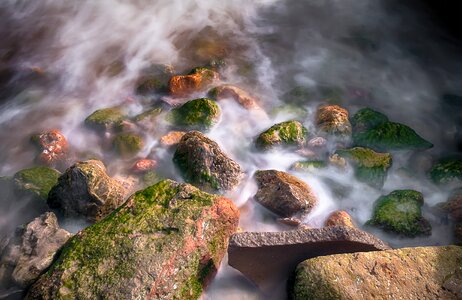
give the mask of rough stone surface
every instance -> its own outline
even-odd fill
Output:
[[[349,115],[347,110],[337,105],[324,105],[318,108],[316,116],[316,124],[319,130],[325,133],[343,136],[347,136],[351,135],[352,131],[352,127],[349,120]]]
[[[168,86],[169,92],[172,96],[183,97],[193,93],[201,91],[205,89],[210,85],[217,81],[219,77],[218,73],[214,71],[207,68],[195,68],[187,75],[183,75],[173,76],[170,80]]]
[[[209,91],[210,97],[217,100],[223,100],[221,99],[231,98],[244,108],[249,109],[261,109],[258,104],[258,100],[242,89],[236,86],[230,85],[223,85],[216,87]]]
[[[91,221],[96,221],[106,216],[123,203],[127,192],[125,188],[116,180],[107,175],[104,165],[101,161],[93,160],[79,162],[70,167],[59,179],[57,185],[53,187],[49,194],[48,201],[49,206],[53,208],[57,208],[64,212],[65,215],[82,215],[86,217]]]
[[[172,110],[169,116],[173,124],[181,127],[185,127],[189,129],[204,130],[208,130],[212,128],[219,120],[221,115],[221,110],[215,101],[207,98],[199,98],[187,102],[181,106]]]
[[[266,150],[275,146],[292,146],[299,147],[305,144],[308,132],[308,131],[301,123],[297,121],[292,120],[290,121],[283,122],[274,125],[260,134],[255,141],[257,149]]]
[[[462,181],[462,159],[444,159],[439,162],[433,166],[429,173],[431,178],[435,183],[440,184],[444,184],[449,183],[455,181]]]
[[[297,267],[292,299],[408,299],[412,300],[423,299],[462,299],[462,247],[452,246],[444,247],[423,247],[371,252],[333,255],[306,260]]]
[[[186,132],[182,131],[171,131],[166,134],[167,135],[162,136],[160,140],[160,144],[165,147],[168,147],[173,146],[178,144],[183,136]]]
[[[71,234],[63,229],[59,228],[56,216],[53,213],[49,212],[42,215],[23,227],[17,229],[15,233],[10,237],[8,242],[0,253],[0,287],[2,284],[16,286],[24,288],[34,282],[45,269],[49,267],[55,254],[62,245],[70,238]]]
[[[56,166],[61,164],[65,164],[66,161],[69,157],[69,146],[67,141],[65,137],[59,130],[54,129],[52,130],[35,135],[31,138],[34,143],[38,146],[40,152],[37,157],[37,161],[43,164],[51,166]]]
[[[277,232],[247,232],[237,233],[231,236],[228,249],[229,265],[237,269],[255,283],[261,286],[267,286],[280,278],[287,279],[299,263],[309,258],[325,255],[363,251],[385,250],[389,248],[386,244],[372,235],[358,229],[349,227],[336,226],[312,229],[307,229]]]
[[[206,191],[224,191],[231,190],[238,185],[242,177],[241,169],[238,163],[230,158],[222,151],[217,143],[211,140],[201,133],[197,131],[190,131],[184,135],[178,145],[174,155],[173,160],[176,165],[181,172],[186,181]]]
[[[60,173],[56,170],[51,168],[45,167],[32,167],[34,168],[25,169],[18,172],[14,175],[13,180],[14,186],[16,191],[20,193],[29,194],[33,195],[42,199],[46,201],[48,194],[54,185],[57,184]]]
[[[352,219],[350,215],[345,211],[337,210],[330,214],[327,219],[325,223],[325,226],[341,226],[356,227],[354,224]]]
[[[274,170],[262,170],[255,173],[255,177],[258,186],[258,190],[254,198],[259,203],[274,213],[282,217],[290,217],[299,213],[304,214],[309,213],[316,204],[317,200],[311,189],[306,183],[294,176],[285,172]]]
[[[205,193],[188,184],[180,184],[170,180],[164,180],[155,185],[134,194],[117,211],[101,221],[85,229],[72,238],[66,245],[55,263],[31,288],[26,299],[196,299],[201,295],[202,290],[218,267],[225,252],[229,236],[238,226],[239,212],[230,199]]]

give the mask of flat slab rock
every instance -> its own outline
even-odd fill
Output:
[[[368,251],[373,251],[391,249],[384,242],[370,234],[355,228],[339,226],[277,232],[247,232],[237,233],[231,236],[228,249],[229,265],[237,269],[249,279],[262,288],[270,286],[277,280],[289,278],[291,274],[300,262],[313,257],[335,254]]]

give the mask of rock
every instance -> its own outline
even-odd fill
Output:
[[[239,211],[230,200],[220,196],[207,194],[188,184],[180,184],[170,180],[164,180],[155,185],[134,194],[112,215],[80,232],[66,244],[57,260],[50,270],[39,278],[29,291],[27,299],[198,299],[204,288],[218,268],[226,250],[229,235],[235,231],[238,225]]]
[[[181,106],[172,110],[169,117],[173,124],[181,127],[185,127],[191,129],[204,130],[208,130],[212,128],[219,120],[221,115],[221,110],[219,106],[213,100],[206,98],[199,98],[187,102]]]
[[[149,171],[145,173],[142,178],[142,182],[144,187],[147,187],[155,184],[162,180],[162,177],[154,171]]]
[[[56,170],[51,168],[45,167],[40,166],[22,170],[16,173],[13,178],[14,186],[16,191],[20,193],[26,194],[30,194],[43,200],[44,202],[48,198],[48,194],[53,186],[57,184],[59,176],[62,174]]]
[[[421,208],[424,203],[424,199],[421,193],[413,190],[396,190],[385,196],[382,196],[376,201],[372,219],[367,222],[366,224],[378,227],[391,232],[410,237],[414,237],[420,235],[431,235],[431,224],[425,219],[422,216]]]
[[[302,225],[301,220],[297,218],[292,218],[292,217],[290,218],[278,218],[277,221],[282,224],[290,226],[292,226],[296,227]]]
[[[363,132],[373,128],[377,126],[388,122],[389,121],[387,116],[381,113],[376,111],[369,108],[360,109],[352,118],[351,122],[354,132]]]
[[[356,148],[336,150],[336,154],[348,160],[354,166],[357,179],[374,187],[381,188],[385,181],[388,169],[391,167],[392,161],[392,156],[388,153],[379,153],[367,148],[355,147]]]
[[[462,188],[460,188],[453,191],[446,202],[438,204],[437,207],[440,212],[441,210],[449,215],[453,220],[457,222],[461,222],[462,220]]]
[[[258,104],[258,100],[250,95],[245,91],[238,87],[231,85],[222,85],[217,87],[216,87],[209,91],[208,95],[212,98],[218,100],[226,99],[227,98],[231,98],[244,108],[249,109],[262,109]]]
[[[306,259],[325,255],[390,249],[385,243],[370,234],[355,228],[349,227],[336,226],[330,227],[274,232],[243,232],[232,235],[229,244],[228,253],[229,265],[235,268],[261,287],[270,286],[280,278],[287,279],[295,269],[298,264]]]
[[[168,65],[154,65],[145,70],[143,76],[138,80],[136,89],[136,93],[140,95],[150,95],[166,91],[168,86],[168,82],[174,73],[173,67]]]
[[[113,145],[116,151],[120,156],[125,157],[132,157],[142,150],[144,146],[144,142],[141,136],[133,133],[122,133],[115,136],[113,140]]]
[[[256,140],[256,148],[262,150],[266,150],[275,146],[292,146],[299,147],[306,143],[306,139],[308,131],[301,123],[297,121],[292,120],[290,121],[283,122],[274,125],[260,134]]]
[[[136,173],[145,173],[152,170],[156,167],[157,163],[155,160],[149,159],[140,159],[135,162],[132,168],[133,172]]]
[[[59,165],[65,163],[68,158],[69,152],[69,148],[68,143],[65,137],[59,130],[54,129],[37,135],[35,135],[31,138],[34,143],[39,147],[40,152],[36,159],[39,162],[46,165],[53,166]]]
[[[156,107],[158,108],[153,108],[149,109],[134,117],[134,121],[137,125],[146,130],[152,130],[156,128],[158,123],[157,119],[162,112],[162,108]]]
[[[335,153],[331,155],[330,155],[328,159],[330,165],[332,165],[340,169],[346,169],[347,165],[346,159],[342,157],[336,153]]]
[[[316,124],[319,130],[324,133],[337,135],[342,136],[350,136],[352,132],[352,128],[349,119],[349,115],[347,110],[337,105],[324,105],[319,107],[316,114]]]
[[[313,172],[317,170],[318,169],[322,169],[327,167],[327,163],[325,161],[319,160],[307,160],[303,161],[300,161],[293,164],[290,168],[292,170],[300,172]]]
[[[85,119],[85,125],[93,129],[100,131],[104,131],[111,130],[115,128],[120,125],[122,121],[126,118],[124,114],[120,108],[115,107],[113,108],[108,108],[97,110]]]
[[[17,229],[15,233],[9,239],[9,241],[1,252],[0,263],[0,283],[7,284],[24,288],[30,285],[38,278],[40,274],[50,266],[57,251],[72,235],[59,227],[56,216],[51,212],[47,212],[23,227]]]
[[[432,167],[429,173],[431,180],[437,184],[444,184],[449,183],[454,181],[458,181],[458,182],[462,181],[462,159],[443,159]]]
[[[91,221],[96,221],[103,218],[114,210],[123,203],[127,192],[121,184],[116,180],[107,175],[104,165],[101,161],[92,160],[79,162],[70,167],[58,180],[58,184],[53,187],[49,194],[48,203],[50,207],[59,209],[66,215],[80,215],[84,216]]]
[[[459,223],[454,226],[454,240],[455,244],[460,245],[462,245],[462,223]]]
[[[214,71],[207,68],[195,68],[187,75],[182,75],[174,76],[170,79],[169,84],[169,92],[172,96],[183,97],[193,93],[202,91],[215,82],[219,79],[218,73]]]
[[[350,215],[345,211],[337,210],[330,214],[327,219],[325,223],[325,226],[339,226],[356,227],[354,224],[352,219]]]
[[[460,261],[462,261],[462,248],[455,246],[447,246],[443,247],[423,247],[361,253],[342,254],[313,258],[305,261],[297,267],[293,292],[293,299],[430,299],[460,299],[462,295],[462,274],[460,270]]]
[[[264,170],[262,171],[257,171],[254,176],[257,182],[258,190],[254,198],[259,203],[263,206],[279,216],[284,217],[290,217],[296,214],[306,214],[310,212],[312,208],[316,205],[317,201],[316,197],[309,186],[305,182],[290,174],[285,172],[274,170]]]
[[[167,135],[162,136],[160,140],[160,144],[165,147],[168,147],[173,146],[178,144],[186,132],[180,131],[171,131],[166,134]]]
[[[231,190],[238,185],[242,177],[241,169],[238,163],[226,156],[217,143],[209,139],[204,135],[197,131],[190,131],[183,136],[174,154],[173,161],[181,172],[185,180],[206,191],[226,191]]]
[[[314,149],[321,148],[325,148],[327,144],[327,140],[325,138],[321,137],[316,137],[309,140],[307,146],[310,148]]]

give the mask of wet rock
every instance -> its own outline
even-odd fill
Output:
[[[144,146],[144,142],[141,136],[133,133],[122,133],[117,135],[116,135],[113,141],[113,145],[116,151],[120,156],[125,157],[132,157],[142,150]]]
[[[153,171],[149,171],[142,175],[142,183],[144,187],[147,187],[155,184],[162,180],[162,177],[157,173]]]
[[[209,281],[218,268],[225,253],[229,235],[235,231],[238,225],[239,211],[230,200],[223,197],[207,194],[188,184],[180,184],[170,180],[164,180],[155,185],[134,194],[111,216],[81,231],[66,244],[57,260],[50,270],[39,278],[29,291],[26,299],[56,299],[60,298],[85,299],[196,299],[201,295],[203,288]]]
[[[351,122],[354,132],[363,132],[373,128],[377,126],[388,122],[389,121],[387,116],[377,111],[367,108],[361,109],[352,117]]]
[[[345,158],[342,157],[336,153],[330,155],[328,159],[330,165],[334,166],[340,169],[344,169],[347,167],[347,163]]]
[[[274,213],[282,217],[290,217],[296,214],[306,214],[310,212],[312,208],[316,205],[317,201],[316,197],[309,186],[305,182],[290,174],[285,172],[273,170],[264,170],[260,171],[257,171],[254,176],[257,182],[258,190],[254,198],[260,204]]]
[[[0,285],[11,286],[16,286],[24,288],[30,285],[38,278],[40,274],[50,266],[57,251],[72,235],[68,232],[60,228],[58,224],[56,216],[51,212],[47,212],[23,227],[18,228],[14,234],[10,237],[1,252],[0,263]]]
[[[308,131],[301,123],[297,121],[292,120],[276,124],[260,134],[256,140],[255,144],[258,149],[262,150],[266,150],[275,146],[292,146],[299,147],[305,144]]]
[[[258,104],[258,100],[240,88],[232,85],[223,85],[216,87],[209,91],[209,96],[214,99],[219,100],[225,99],[227,98],[231,98],[244,108],[249,109],[261,109]]]
[[[168,82],[174,73],[173,67],[169,65],[153,65],[143,72],[143,76],[138,80],[136,89],[136,93],[140,95],[150,95],[166,91],[168,86]]]
[[[242,175],[240,166],[223,152],[217,143],[209,139],[201,133],[196,131],[190,131],[183,136],[174,154],[173,161],[181,172],[185,180],[206,191],[224,191],[231,190],[238,185],[241,179]]]
[[[421,208],[424,203],[423,195],[419,192],[412,190],[396,190],[385,196],[382,196],[376,201],[372,219],[367,222],[366,224],[378,227],[391,232],[409,237],[413,237],[421,235],[427,235],[431,234],[431,225],[422,215]]]
[[[160,144],[165,147],[168,147],[173,146],[178,144],[186,132],[180,131],[171,131],[166,134],[167,135],[162,136],[160,140]]]
[[[392,156],[388,153],[379,153],[367,148],[355,147],[356,148],[336,150],[336,153],[340,156],[346,159],[354,166],[356,178],[361,181],[378,188],[382,187],[386,178],[388,169],[391,167],[392,161]]]
[[[438,205],[439,210],[443,210],[445,213],[449,214],[452,219],[458,222],[462,222],[462,188],[461,188],[454,190],[449,197],[449,199],[445,202]]]
[[[296,227],[301,225],[301,220],[297,218],[294,218],[290,217],[292,218],[278,218],[277,221],[282,224],[289,225],[287,226],[292,226]]]
[[[356,227],[354,224],[352,219],[350,215],[345,211],[343,211],[337,210],[330,214],[327,219],[325,223],[325,226],[339,226]]]
[[[219,79],[218,73],[210,69],[206,68],[195,68],[187,75],[182,75],[174,76],[170,79],[169,84],[169,92],[172,96],[183,97],[193,93],[202,91],[215,82]]]
[[[311,139],[310,139],[307,144],[308,147],[314,149],[322,148],[326,147],[327,143],[327,141],[325,138],[321,137],[316,137]]]
[[[100,131],[104,131],[111,130],[115,128],[120,125],[123,120],[125,120],[126,116],[120,108],[115,107],[113,108],[108,108],[97,110],[85,119],[85,125],[93,129]]]
[[[54,169],[46,167],[32,167],[34,168],[25,169],[18,172],[14,175],[13,180],[15,190],[21,194],[32,195],[46,201],[48,194],[54,185],[58,184],[58,179],[61,173]]]
[[[40,152],[36,159],[39,162],[46,165],[53,166],[64,164],[68,158],[69,152],[69,148],[68,143],[66,139],[62,133],[58,130],[54,129],[37,135],[32,136],[32,140],[39,148]]]
[[[48,203],[50,207],[59,209],[66,215],[80,215],[84,216],[91,221],[96,221],[104,217],[110,213],[123,203],[127,192],[123,186],[116,180],[108,176],[104,164],[100,161],[92,160],[79,162],[70,167],[59,179],[57,185],[53,187],[49,194]]]
[[[462,295],[462,275],[460,271],[460,262],[462,258],[462,247],[451,246],[443,247],[423,247],[361,253],[341,254],[314,258],[305,261],[297,267],[294,287],[292,295],[293,299],[392,299],[398,297],[404,299],[460,299]]]
[[[290,168],[292,170],[300,172],[313,172],[319,169],[322,169],[327,167],[327,163],[325,161],[319,160],[307,160],[305,161],[300,161],[293,164]]]
[[[342,136],[350,136],[352,132],[352,128],[349,119],[349,115],[347,110],[337,105],[324,105],[318,108],[316,116],[316,124],[319,130],[324,133],[337,135]]]
[[[229,265],[235,268],[261,287],[268,287],[281,279],[287,279],[299,263],[309,258],[333,254],[366,251],[385,250],[389,248],[386,244],[372,235],[358,229],[349,227],[336,226],[331,227],[275,232],[247,232],[237,233],[231,236],[228,249]]]
[[[149,171],[155,169],[157,163],[155,160],[149,159],[140,159],[135,162],[132,168],[133,172],[136,173],[144,173]]]
[[[462,245],[462,223],[459,223],[454,226],[454,240],[455,244],[460,245]]]
[[[219,106],[213,100],[206,98],[199,98],[187,102],[181,106],[172,110],[168,118],[170,118],[173,124],[181,127],[185,127],[190,129],[203,130],[208,130],[212,128],[219,120],[221,115],[221,110]]]
[[[161,113],[162,113],[162,109],[157,107],[158,108],[153,108],[149,109],[134,117],[134,122],[140,127],[146,130],[155,130],[157,126],[158,122],[158,118]]]
[[[430,177],[431,177],[432,181],[438,184],[445,184],[450,183],[455,181],[459,182],[462,181],[462,159],[443,159],[432,167],[429,173]]]

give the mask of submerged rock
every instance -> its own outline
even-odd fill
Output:
[[[232,85],[223,85],[216,87],[209,91],[209,96],[214,99],[219,100],[225,99],[227,98],[231,98],[244,108],[249,109],[261,109],[258,104],[258,100],[240,88]]]
[[[327,219],[325,223],[325,226],[339,226],[356,227],[354,224],[352,219],[350,215],[345,211],[337,210],[330,214]]]
[[[140,159],[136,161],[132,167],[133,172],[136,173],[145,173],[152,170],[156,168],[157,163],[155,160],[149,159]]]
[[[25,169],[18,172],[14,175],[13,179],[14,187],[17,192],[26,194],[30,194],[43,200],[46,201],[49,193],[53,186],[57,184],[60,173],[56,170],[51,168],[45,167],[32,167],[34,168]]]
[[[219,77],[218,73],[210,69],[206,68],[195,68],[187,75],[183,75],[173,76],[170,80],[168,85],[170,94],[173,96],[183,97],[193,93],[201,91],[205,89],[210,85],[217,81]]]
[[[321,160],[306,160],[304,161],[300,161],[293,164],[290,168],[292,170],[300,172],[313,172],[318,169],[323,169],[327,167],[328,165],[325,161]]]
[[[156,107],[147,110],[134,117],[134,122],[140,127],[145,130],[155,130],[158,124],[157,119],[162,112],[162,108]]]
[[[23,227],[18,228],[14,234],[9,239],[1,253],[0,262],[0,285],[11,286],[17,286],[23,288],[27,287],[35,281],[43,271],[47,269],[52,263],[54,255],[63,244],[71,237],[70,233],[63,229],[59,228],[56,216],[52,212],[47,212]]]
[[[100,161],[92,160],[79,162],[70,167],[59,179],[57,185],[49,192],[48,203],[50,207],[60,209],[66,215],[83,215],[91,221],[96,221],[104,217],[110,213],[123,203],[127,192],[125,188],[116,180],[108,176],[104,164]]]
[[[324,105],[319,107],[316,115],[316,124],[319,130],[324,133],[337,135],[342,136],[350,136],[352,132],[352,128],[349,119],[349,115],[347,110],[337,105]]]
[[[100,131],[104,131],[113,129],[121,124],[123,120],[125,120],[126,116],[120,108],[115,107],[113,108],[109,108],[101,109],[97,110],[85,119],[85,125],[93,129]]]
[[[67,141],[64,135],[58,130],[53,129],[49,131],[32,136],[31,140],[39,147],[40,152],[36,159],[39,162],[46,165],[53,166],[65,163],[68,158],[69,152],[69,146]]]
[[[377,111],[373,110],[369,108],[363,108],[358,111],[351,119],[351,123],[355,132],[363,132],[373,128],[381,124],[385,123],[389,121],[387,116]]]
[[[204,135],[197,131],[190,131],[183,136],[174,154],[173,161],[180,171],[186,181],[193,184],[198,187],[207,191],[224,191],[231,190],[238,185],[241,179],[242,175],[240,166],[223,152],[217,143],[209,139]]]
[[[190,129],[203,130],[208,130],[212,128],[219,120],[221,115],[221,110],[215,101],[207,98],[199,98],[187,102],[181,106],[172,110],[169,117],[173,123],[178,126],[185,127]]]
[[[274,170],[263,170],[261,171],[257,171],[254,176],[257,182],[258,190],[254,197],[256,201],[277,215],[283,217],[290,217],[296,214],[308,214],[316,204],[317,200],[311,189],[306,183],[294,176],[285,172]]]
[[[352,163],[355,169],[355,174],[358,179],[370,185],[378,188],[382,187],[386,178],[388,169],[391,167],[392,161],[392,156],[388,153],[379,153],[367,148],[355,147],[356,148],[336,150],[336,153],[340,156],[346,159],[351,163]]]
[[[173,75],[174,71],[172,66],[166,65],[154,65],[145,70],[144,75],[138,80],[136,89],[136,93],[142,95],[151,95],[157,93],[166,91],[170,79]]]
[[[274,125],[260,134],[256,140],[256,148],[262,150],[266,150],[272,147],[277,146],[292,146],[299,147],[306,143],[306,139],[308,134],[308,130],[298,121],[291,120],[291,121],[282,122]]]
[[[160,144],[165,147],[168,147],[173,146],[178,144],[186,132],[182,131],[170,131],[165,135],[160,138]]]
[[[453,181],[462,181],[462,159],[443,159],[432,167],[429,173],[430,177],[431,177],[432,181],[438,184],[442,184],[449,183]]]
[[[309,258],[333,254],[366,251],[385,250],[389,248],[386,244],[372,235],[353,227],[334,226],[329,227],[276,232],[247,232],[237,233],[231,236],[228,251],[229,265],[235,268],[259,286],[270,286],[281,279],[287,279],[299,263]]]
[[[125,157],[130,157],[134,156],[141,151],[144,146],[144,142],[141,136],[133,133],[123,133],[116,135],[113,141],[113,145],[116,151],[120,156]]]
[[[54,265],[30,289],[26,299],[197,299],[201,294],[203,289],[217,269],[225,253],[229,235],[235,231],[238,225],[239,211],[230,200],[223,197],[207,194],[188,184],[179,184],[170,180],[164,180],[155,185],[134,194],[114,214],[80,232],[67,243]]]
[[[460,261],[462,261],[462,247],[451,246],[443,247],[423,247],[371,252],[333,255],[313,258],[305,261],[297,267],[292,297],[294,299],[393,299],[397,298],[404,299],[460,299],[462,295],[462,275],[460,271]]]
[[[419,192],[412,190],[396,190],[385,196],[382,196],[376,201],[372,219],[367,222],[368,225],[376,226],[385,230],[410,237],[414,237],[420,235],[431,235],[431,225],[422,215],[421,208],[424,203],[423,195]]]

